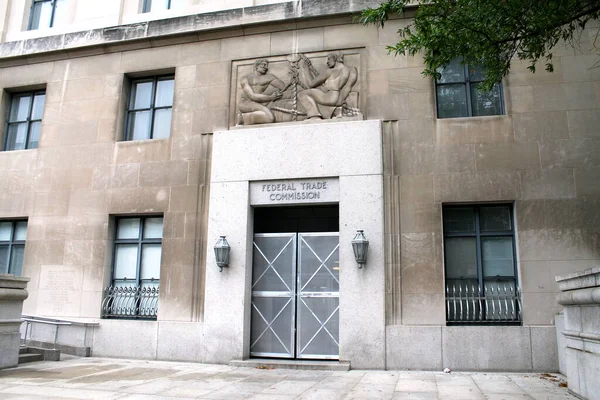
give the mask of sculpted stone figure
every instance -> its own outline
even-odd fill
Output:
[[[275,117],[272,112],[268,107],[270,102],[280,99],[286,87],[285,83],[272,74],[268,73],[268,60],[261,59],[254,62],[254,73],[243,77],[240,82],[242,91],[240,99],[238,103],[238,109],[244,121],[238,120],[239,125],[243,122],[246,125],[269,123],[275,122]],[[268,94],[264,93],[272,86],[278,90]]]
[[[344,65],[344,55],[340,52],[333,52],[328,54],[327,59],[328,70],[313,77],[308,84],[309,89],[303,91],[298,94],[298,100],[305,110],[307,119],[323,119],[323,115],[318,105],[337,108],[335,107],[341,107],[348,97],[358,78],[358,72],[356,68]],[[330,119],[330,116],[325,117]]]

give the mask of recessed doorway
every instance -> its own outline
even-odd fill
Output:
[[[286,207],[256,208],[254,214],[254,225],[252,286],[250,355],[257,357],[293,358],[306,359],[339,359],[339,205],[311,207]]]

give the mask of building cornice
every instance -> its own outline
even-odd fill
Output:
[[[375,7],[381,2],[377,0],[303,0],[242,8],[164,19],[68,33],[10,42],[0,43],[0,60],[5,61],[16,58],[73,50],[82,50],[92,47],[104,47],[139,41],[165,38],[175,36],[194,34],[207,34],[211,32],[243,29],[254,25],[284,23],[316,18],[341,16],[356,13],[367,7]]]

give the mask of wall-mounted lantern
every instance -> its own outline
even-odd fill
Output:
[[[357,230],[357,234],[352,241],[352,245],[356,261],[359,265],[359,268],[361,268],[366,264],[369,242],[364,235],[363,230]]]
[[[214,247],[216,262],[219,269],[221,273],[224,267],[228,267],[229,262],[230,250],[231,248],[229,244],[226,239],[226,236],[220,236],[220,238],[217,242]]]

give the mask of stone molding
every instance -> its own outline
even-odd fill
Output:
[[[555,279],[559,286],[559,290],[566,291],[600,286],[600,266],[596,266],[588,269],[556,277]]]
[[[18,41],[0,43],[0,58],[10,58],[66,50],[79,49],[92,46],[101,46],[146,39],[153,39],[173,35],[179,35],[193,33],[202,33],[230,28],[238,29],[253,25],[264,23],[273,23],[294,20],[299,20],[317,17],[331,17],[355,13],[369,6],[374,7],[378,5],[380,1],[368,0],[305,0],[301,2],[295,1],[212,12],[131,24],[68,33]]]
[[[591,288],[581,289],[560,293],[556,297],[557,302],[562,305],[585,305],[600,304],[600,286],[595,288]]]
[[[31,278],[16,277],[12,275],[0,274],[0,288],[15,289],[26,289],[27,285]]]
[[[0,301],[24,301],[28,296],[28,292],[23,289],[18,289],[4,288],[0,287]]]

